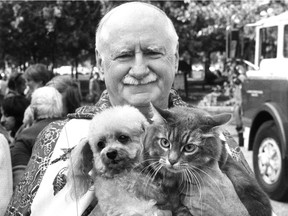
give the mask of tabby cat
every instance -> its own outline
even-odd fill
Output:
[[[268,197],[259,186],[253,176],[249,175],[238,162],[233,159],[227,151],[225,145],[220,141],[218,127],[228,122],[231,118],[231,114],[221,114],[212,116],[206,112],[197,108],[177,107],[168,110],[154,109],[153,123],[147,129],[143,140],[144,146],[144,157],[145,171],[151,176],[151,180],[158,182],[161,186],[164,192],[169,195],[169,203],[158,203],[158,207],[165,209],[170,208],[174,215],[192,215],[196,216],[201,215],[207,216],[224,215],[238,215],[265,216],[271,215],[272,211],[271,205]]]

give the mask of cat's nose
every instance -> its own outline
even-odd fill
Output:
[[[173,159],[169,159],[169,162],[172,167],[175,163],[177,163],[177,160]]]
[[[106,154],[109,159],[114,160],[117,156],[118,152],[117,154],[117,150],[112,150],[106,153]]]

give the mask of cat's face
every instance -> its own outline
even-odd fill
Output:
[[[220,116],[212,117],[207,113],[197,109],[189,108],[183,108],[177,107],[168,111],[158,110],[161,116],[162,120],[155,121],[147,130],[144,141],[145,157],[150,166],[155,170],[166,175],[181,175],[179,174],[189,175],[191,169],[202,170],[210,164],[208,163],[214,163],[219,159],[221,152],[221,143],[213,128],[222,124],[231,118],[227,116]]]

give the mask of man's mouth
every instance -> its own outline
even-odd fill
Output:
[[[130,76],[128,76],[124,77],[123,82],[126,85],[145,85],[156,82],[157,80],[157,76],[155,75],[150,75],[145,77],[140,80],[138,80]]]

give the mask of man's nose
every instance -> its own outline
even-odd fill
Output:
[[[135,78],[140,80],[141,79],[149,74],[149,69],[147,65],[147,63],[143,54],[143,53],[140,52],[135,54],[135,60],[132,67],[131,68],[129,72],[129,74]]]

